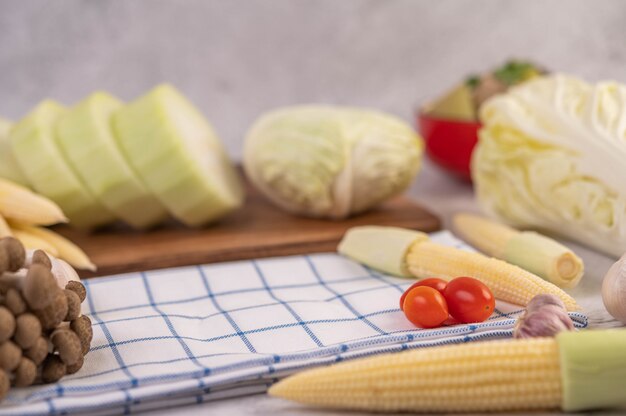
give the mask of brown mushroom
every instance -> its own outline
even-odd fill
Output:
[[[76,363],[82,355],[82,347],[81,342],[76,333],[66,328],[57,329],[51,334],[50,339],[53,345],[58,352],[61,359],[66,365],[72,365]]]
[[[79,338],[82,346],[82,352],[84,356],[89,350],[90,346],[93,336],[93,330],[91,320],[85,315],[83,315],[78,318],[74,320],[70,323],[70,327],[72,331],[74,331]]]
[[[27,349],[33,346],[37,340],[41,336],[42,328],[41,323],[37,317],[31,313],[25,313],[17,317],[16,322],[16,330],[14,336],[14,341],[23,349]]]
[[[29,358],[37,365],[41,364],[48,354],[49,348],[48,340],[42,336],[39,336],[31,347],[24,351],[24,355]]]
[[[44,383],[52,383],[57,381],[63,377],[66,373],[66,366],[63,362],[58,355],[50,354],[46,359],[43,364],[42,372],[41,376]]]
[[[0,306],[0,342],[4,342],[12,337],[14,333],[16,325],[15,318],[9,309],[3,306]]]
[[[73,281],[69,281],[66,285],[65,288],[74,292],[78,295],[81,303],[85,301],[86,295],[86,288],[81,282],[72,280]]]
[[[22,356],[22,351],[16,344],[11,341],[6,341],[0,345],[0,368],[1,368],[7,371],[13,371],[19,364],[20,360]]]
[[[13,237],[6,237],[1,239],[0,240],[0,251],[4,251],[6,254],[4,267],[6,268],[3,271],[9,270],[8,271],[14,272],[22,268],[25,262],[26,254],[24,247],[19,240]]]
[[[2,248],[4,247],[0,247],[0,275],[1,275],[8,270],[9,265],[10,261],[9,260],[9,255],[7,251]]]
[[[5,295],[9,289],[14,288],[18,290],[20,289],[23,279],[25,276],[27,271],[26,269],[22,269],[17,272],[8,272],[0,273],[0,294]],[[0,250],[0,257],[3,252],[4,251]],[[0,260],[1,263],[1,257]]]
[[[71,321],[75,319],[80,315],[81,311],[81,302],[78,294],[71,290],[65,288],[64,292],[67,299],[68,308],[68,312],[64,318],[64,321]]]
[[[56,293],[59,289],[57,285],[56,280],[49,269],[40,264],[32,264],[28,270],[23,286],[23,296],[30,307],[35,310],[42,309],[44,308],[53,302]]]
[[[22,357],[18,366],[15,371],[15,377],[12,383],[17,387],[24,387],[32,385],[37,375],[37,365],[31,360],[27,358]]]
[[[11,311],[13,315],[17,316],[23,313],[27,310],[27,305],[20,292],[18,289],[12,287],[7,290],[5,297],[5,304],[7,308]]]
[[[10,386],[10,382],[9,375],[4,371],[0,370],[0,400],[4,399],[6,396],[9,390]]]
[[[61,323],[67,314],[68,308],[67,299],[63,290],[56,287],[53,290],[53,300],[46,307],[34,311],[35,314],[39,319],[44,330],[53,329]]]
[[[81,353],[77,362],[71,365],[66,365],[66,370],[68,375],[73,374],[80,370],[82,367],[84,363],[84,357]]]
[[[45,266],[50,271],[52,267],[52,263],[48,255],[42,250],[37,249],[39,250],[35,250],[32,256],[31,264],[39,264]]]

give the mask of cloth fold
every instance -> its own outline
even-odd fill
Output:
[[[407,321],[398,307],[399,296],[414,281],[381,274],[333,253],[316,254],[234,262],[133,273],[84,281],[89,295],[82,309],[93,320],[94,336],[91,349],[81,370],[55,384],[12,389],[0,408],[0,414],[98,414],[130,413],[263,392],[276,380],[303,369],[370,355],[445,344],[511,337],[516,316],[524,312],[521,307],[498,302],[494,315],[483,323],[452,326],[427,330],[417,328]],[[446,231],[431,235],[435,242],[470,249]],[[587,325],[586,315],[571,312],[576,327],[581,328]]]

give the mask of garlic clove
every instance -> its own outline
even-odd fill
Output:
[[[609,314],[626,325],[626,254],[610,267],[604,278],[602,286],[602,296],[603,302]]]
[[[60,288],[65,288],[67,284],[71,281],[76,281],[80,282],[80,279],[77,273],[73,267],[63,260],[52,257],[52,272],[55,277],[56,278]]]
[[[63,290],[69,281],[81,281],[76,271],[66,262],[53,256],[48,253],[43,252],[48,256],[51,264],[51,270],[53,275],[57,281],[58,285]],[[25,267],[29,267],[33,262],[34,253],[38,250],[27,250],[26,257]]]

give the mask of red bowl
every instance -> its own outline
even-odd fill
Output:
[[[476,121],[465,121],[439,118],[430,114],[420,111],[417,116],[418,128],[425,141],[426,148],[426,152],[430,159],[442,167],[460,177],[467,180],[471,180],[470,169],[470,163],[472,151],[478,140],[478,131],[482,125]]]

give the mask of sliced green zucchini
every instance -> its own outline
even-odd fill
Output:
[[[12,127],[12,123],[10,121],[0,118],[0,178],[4,178],[21,185],[28,186],[27,180],[22,173],[17,163],[14,158],[9,142],[9,133]]]
[[[124,107],[122,102],[106,92],[95,92],[82,101],[61,117],[57,125],[57,136],[58,144],[70,165],[92,194],[105,206],[120,219],[136,228],[146,228],[161,222],[167,215],[166,210],[135,174],[120,150],[113,136],[111,124],[112,114]]]
[[[73,226],[88,229],[110,222],[114,219],[113,215],[89,192],[68,164],[57,143],[55,135],[55,127],[58,120],[67,110],[60,104],[51,100],[44,100],[33,111],[17,123],[10,132],[10,144],[14,157],[22,172],[36,192],[51,199],[58,204],[69,219]]]
[[[242,186],[237,173],[208,121],[201,114],[183,95],[169,85],[159,85],[147,94],[128,104],[115,113],[113,117],[114,132],[119,146],[133,169],[148,187],[176,219],[189,226],[197,226],[212,222],[240,206],[243,198]]]

